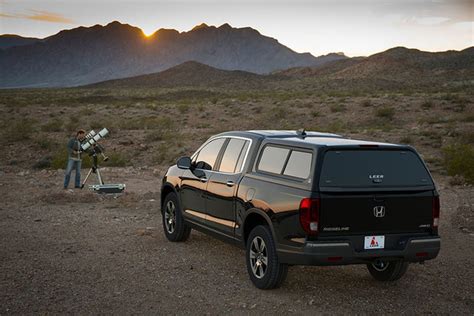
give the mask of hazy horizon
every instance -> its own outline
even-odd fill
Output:
[[[0,0],[0,34],[16,34],[21,36],[44,38],[55,34],[64,29],[70,29],[82,26],[105,25],[113,21],[117,21],[139,27],[147,36],[160,28],[172,28],[181,32],[190,30],[201,23],[217,26],[227,23],[234,27],[252,27],[262,34],[276,39],[296,52],[308,52],[316,56],[336,52],[342,52],[349,56],[365,56],[380,52],[393,47],[400,46],[428,51],[461,50],[474,45],[474,29],[473,2],[468,0],[446,0],[382,1],[373,0],[351,1],[268,1],[236,1],[228,0],[216,2],[196,0],[188,0],[179,2],[142,0],[138,2],[105,0],[87,1],[72,0],[67,3],[56,0],[51,0],[40,3],[29,0]]]

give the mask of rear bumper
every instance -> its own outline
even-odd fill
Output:
[[[324,241],[318,242],[310,241],[306,241],[302,247],[286,247],[277,250],[280,262],[289,264],[304,265],[337,265],[367,263],[378,258],[383,258],[386,260],[402,260],[410,262],[418,262],[433,259],[437,256],[440,250],[440,236],[431,236],[420,238],[409,238],[406,243],[404,249],[381,249],[375,250],[355,251],[351,241],[350,240],[338,241]]]

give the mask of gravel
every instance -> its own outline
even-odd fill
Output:
[[[450,187],[445,177],[437,176],[442,206],[442,217],[441,221],[442,249],[438,258],[421,265],[411,265],[405,277],[394,283],[385,284],[373,281],[364,265],[337,267],[291,267],[286,281],[280,289],[267,291],[257,290],[247,276],[243,250],[194,231],[186,243],[170,243],[165,239],[159,214],[159,186],[161,178],[151,170],[133,170],[129,168],[102,171],[112,180],[127,183],[127,193],[118,197],[110,196],[102,197],[86,191],[76,190],[72,192],[60,190],[63,172],[31,172],[2,170],[0,190],[2,201],[0,208],[0,314],[54,314],[58,313],[101,314],[185,314],[221,314],[274,313],[283,314],[346,313],[443,314],[474,314],[474,270],[471,265],[474,259],[474,235],[470,230],[471,224],[461,222],[472,211],[473,187]]]

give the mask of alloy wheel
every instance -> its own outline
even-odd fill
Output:
[[[176,207],[172,200],[167,202],[165,210],[164,216],[165,214],[165,226],[168,233],[171,234],[175,231],[176,223]]]
[[[268,264],[268,255],[266,246],[264,241],[261,237],[257,236],[251,242],[249,259],[253,274],[259,279],[263,278],[267,270]]]

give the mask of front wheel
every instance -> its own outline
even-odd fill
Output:
[[[396,261],[386,261],[378,259],[373,262],[366,265],[372,277],[379,281],[395,281],[401,278],[406,272],[408,268],[408,263],[400,260]]]
[[[247,269],[251,280],[256,287],[260,289],[271,289],[279,287],[286,277],[287,276],[288,266],[279,262],[274,241],[271,232],[267,226],[258,225],[252,230],[247,240],[246,253]]]
[[[166,196],[163,204],[162,217],[164,231],[166,236],[169,241],[175,242],[186,241],[189,237],[191,229],[184,221],[180,207],[178,201],[177,195],[175,193],[171,193]]]

